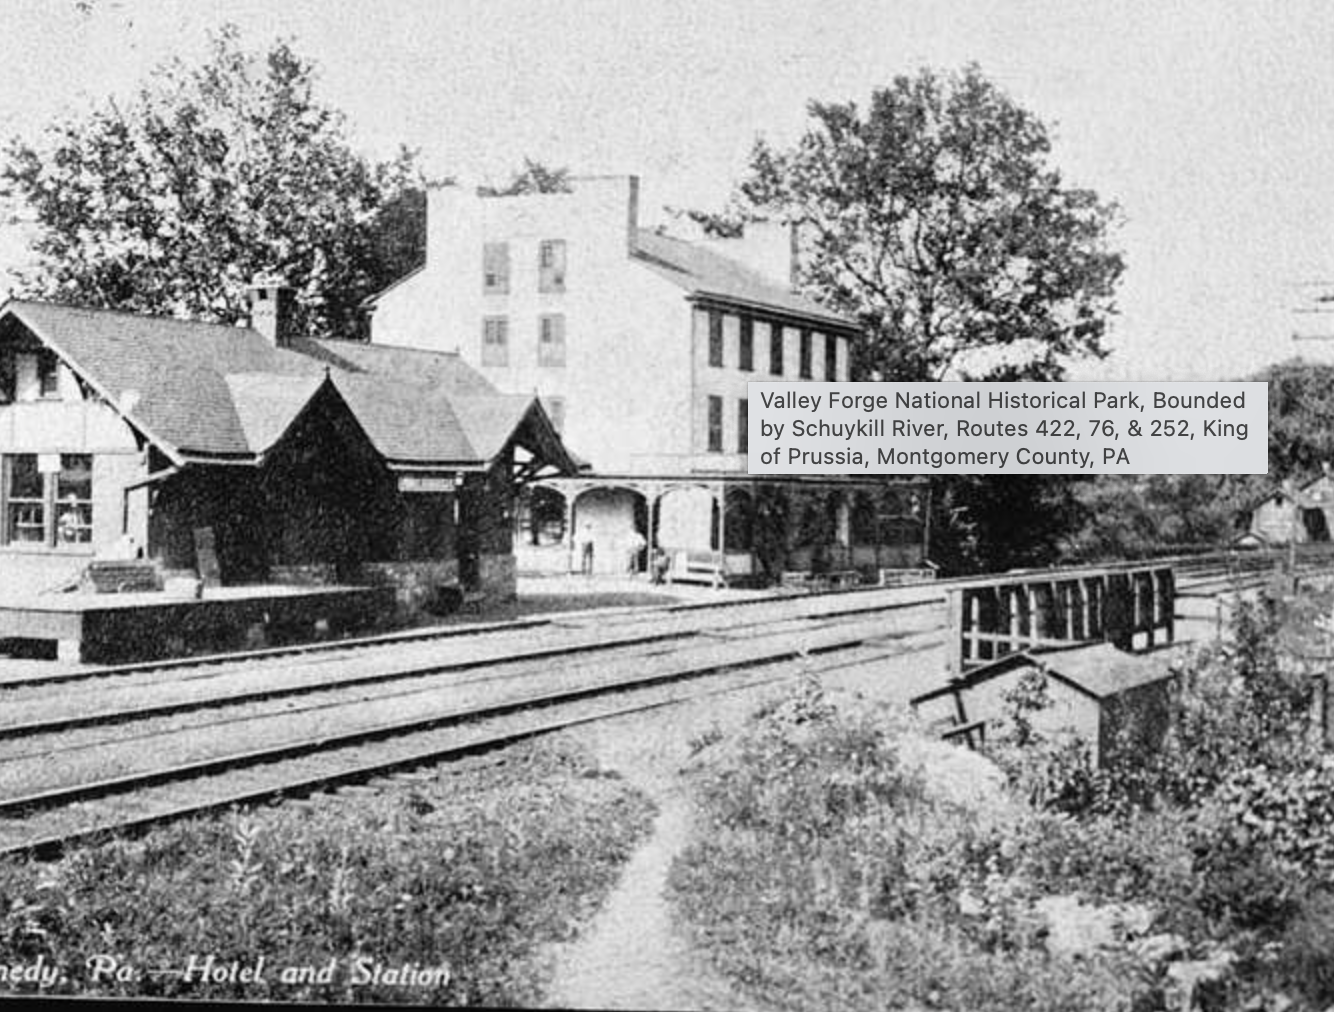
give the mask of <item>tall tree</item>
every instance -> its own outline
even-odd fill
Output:
[[[865,334],[851,358],[854,380],[1058,379],[1070,358],[1105,355],[1101,342],[1124,261],[1107,243],[1118,212],[1091,191],[1066,187],[1048,160],[1051,140],[1043,124],[982,75],[975,65],[953,75],[924,70],[874,92],[865,113],[853,103],[811,103],[809,127],[794,147],[782,150],[759,140],[730,210],[710,223],[722,233],[738,220],[775,219],[799,224],[804,257],[800,281],[829,305],[861,321]]]
[[[245,316],[244,288],[257,273],[279,273],[296,289],[300,323],[309,334],[351,336],[358,329],[360,300],[409,268],[416,251],[375,241],[376,217],[422,183],[413,153],[403,150],[389,162],[373,163],[349,148],[341,115],[315,99],[313,67],[282,41],[259,53],[243,50],[237,30],[229,25],[211,37],[208,59],[196,67],[177,59],[158,67],[127,103],[109,101],[80,118],[66,118],[49,125],[35,144],[16,138],[5,147],[0,168],[0,195],[23,206],[36,225],[36,267],[21,277],[21,294],[83,304],[233,322]]]
[[[512,175],[510,181],[502,187],[484,186],[478,188],[478,192],[484,196],[513,196],[520,195],[570,192],[571,188],[569,170],[563,167],[554,169],[538,161],[525,157],[523,167]]]

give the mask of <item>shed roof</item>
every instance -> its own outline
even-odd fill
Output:
[[[1049,676],[1058,678],[1098,699],[1105,699],[1137,687],[1173,678],[1173,673],[1161,654],[1125,652],[1106,642],[1036,655],[1032,660],[1047,671]]]

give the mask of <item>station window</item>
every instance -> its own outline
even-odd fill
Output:
[[[825,365],[825,374],[824,379],[831,382],[838,380],[837,367],[837,354],[838,338],[832,334],[826,334],[824,351]]]
[[[59,396],[59,361],[53,353],[44,349],[37,356],[39,396],[43,398],[54,398]]]
[[[539,319],[538,364],[542,366],[563,367],[566,363],[565,318],[563,314],[543,314]]]
[[[566,258],[566,244],[564,240],[545,240],[539,243],[538,263],[539,269],[539,291],[552,293],[565,292]]]
[[[738,452],[743,454],[748,453],[748,400],[744,398],[738,401],[738,410],[737,417],[738,423],[737,446]]]
[[[782,324],[772,323],[770,330],[770,373],[775,376],[782,376],[784,368],[784,334]]]
[[[50,546],[91,544],[93,531],[92,456],[84,454],[46,455],[29,454],[13,454],[0,459],[0,498],[4,503],[4,541],[9,544]],[[58,461],[59,470],[47,471],[48,466],[54,467]]]
[[[483,253],[484,292],[488,294],[503,294],[509,292],[509,247],[507,242],[490,242],[484,244]]]
[[[508,318],[503,316],[484,317],[481,362],[482,366],[508,366]]]
[[[799,378],[804,379],[812,379],[812,347],[811,332],[803,328],[800,332],[799,357]]]
[[[44,544],[46,540],[47,505],[43,475],[39,471],[37,454],[17,454],[5,458],[5,497],[6,505],[5,532],[7,542],[21,544]]]
[[[88,455],[61,455],[61,470],[56,478],[55,502],[56,510],[55,536],[58,544],[89,544],[92,540],[92,457]]]
[[[708,399],[708,425],[707,446],[709,452],[723,452],[723,397],[710,395]]]

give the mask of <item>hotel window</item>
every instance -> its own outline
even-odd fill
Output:
[[[544,409],[555,430],[558,434],[563,433],[565,417],[565,399],[561,397],[553,397],[545,396],[540,399]]]
[[[5,528],[6,540],[11,543],[24,544],[46,544],[46,520],[47,516],[45,486],[36,454],[17,454],[5,458],[5,499],[6,505]]]
[[[738,434],[737,438],[738,452],[744,454],[748,453],[748,400],[743,398],[738,401]]]
[[[566,244],[564,240],[545,240],[539,243],[539,292],[563,292],[565,288],[566,260]]]
[[[484,317],[481,362],[482,366],[508,366],[508,318],[503,316]]]
[[[799,361],[799,375],[801,379],[812,379],[812,349],[811,334],[809,330],[803,329],[800,332]]]
[[[723,397],[710,395],[708,399],[708,452],[723,452]]]
[[[543,314],[539,319],[538,365],[543,366],[562,367],[566,365],[565,318],[563,314]]]
[[[782,376],[784,367],[784,347],[783,328],[780,324],[774,323],[770,325],[770,374],[777,376]]]
[[[723,323],[722,314],[716,310],[708,310],[708,337],[709,341],[708,358],[710,366],[723,367]]]
[[[754,354],[753,325],[754,321],[750,318],[743,316],[740,320],[739,361],[739,368],[744,371],[752,371]]]
[[[40,398],[55,398],[59,396],[59,361],[53,353],[44,349],[38,353],[37,359],[39,392]]]
[[[826,334],[824,338],[825,380],[830,382],[838,380],[837,369],[837,337],[832,334]]]
[[[506,242],[484,243],[483,257],[484,261],[484,294],[503,294],[509,292],[509,246]]]

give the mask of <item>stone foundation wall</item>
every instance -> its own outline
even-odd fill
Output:
[[[395,594],[395,620],[403,622],[451,610],[458,602],[454,595],[458,587],[458,565],[456,560],[425,560],[417,561],[364,563],[360,568],[360,581],[370,586],[393,587]]]
[[[517,570],[515,556],[511,553],[503,554],[483,554],[478,558],[479,589],[489,601],[513,601],[517,596]]]
[[[294,586],[330,586],[338,583],[335,568],[332,564],[322,563],[312,563],[310,564],[279,564],[270,567],[270,581],[275,584]]]

